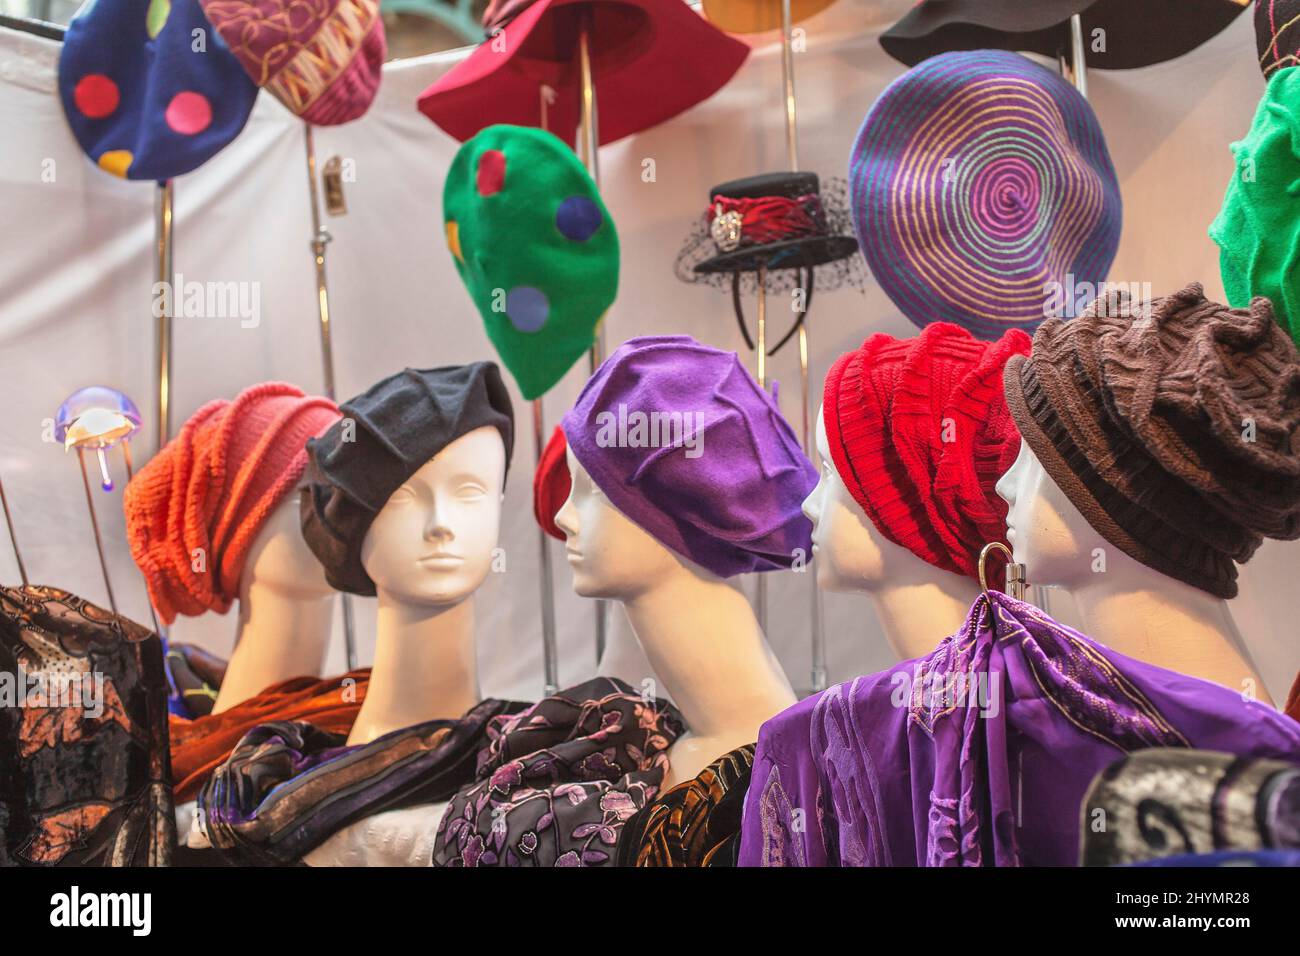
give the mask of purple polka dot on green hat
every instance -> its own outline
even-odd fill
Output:
[[[616,229],[593,181],[569,147],[548,131],[498,124],[485,129],[463,144],[451,164],[444,187],[443,210],[447,243],[459,273],[484,321],[487,334],[526,399],[535,399],[554,386],[594,342],[597,326],[616,297],[619,269],[619,243]]]
[[[1122,207],[1119,186],[1099,123],[1086,100],[1060,77],[1017,53],[986,50],[940,54],[924,61],[893,82],[870,108],[850,155],[849,182],[852,222],[871,272],[899,310],[920,327],[941,320],[958,324],[982,339],[995,340],[1011,327],[1033,331],[1048,315],[1074,315],[1106,280],[1119,243]]]

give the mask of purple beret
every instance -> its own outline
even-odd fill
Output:
[[[811,524],[801,511],[801,503],[818,481],[818,472],[802,451],[774,398],[760,387],[734,354],[708,347],[687,336],[635,337],[618,348],[588,381],[574,407],[563,418],[562,427],[576,458],[615,507],[666,546],[723,578],[746,572],[790,568],[796,557],[811,558]]]

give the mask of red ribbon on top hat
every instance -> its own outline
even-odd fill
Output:
[[[720,250],[726,252],[742,247],[764,245],[803,237],[826,234],[827,228],[824,213],[819,195],[810,194],[792,198],[775,196],[751,198],[737,198],[715,195],[707,214],[714,240]]]

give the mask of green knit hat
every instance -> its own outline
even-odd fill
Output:
[[[596,327],[616,297],[619,268],[619,243],[615,226],[593,182],[571,150],[556,136],[538,129],[505,125],[489,126],[463,144],[452,162],[444,187],[443,206],[447,242],[459,272],[485,322],[487,334],[527,400],[536,398],[552,387],[593,344]]]
[[[1271,299],[1276,320],[1300,346],[1300,91],[1300,69],[1281,69],[1271,77],[1246,137],[1230,146],[1237,163],[1220,211],[1208,230],[1210,237],[1219,245],[1221,274],[1229,304],[1244,309],[1256,295]]]

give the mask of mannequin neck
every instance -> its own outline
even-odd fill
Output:
[[[254,696],[271,685],[293,677],[320,676],[331,632],[334,601],[333,592],[321,593],[320,589],[297,589],[254,580],[241,585],[235,646],[212,713],[220,713]]]
[[[1095,574],[1072,589],[1083,627],[1088,636],[1123,654],[1172,671],[1214,682],[1240,693],[1249,693],[1265,704],[1273,703],[1246,651],[1225,600],[1155,571],[1135,561],[1125,561],[1123,568]]]
[[[474,634],[474,610],[472,597],[453,604],[437,606],[419,605],[397,601],[380,589],[376,625],[376,650],[366,696],[348,739],[350,745],[367,743],[385,734],[431,720],[458,718],[480,701]]]
[[[669,750],[670,772],[664,788],[694,777],[712,761],[737,747],[756,741],[760,724],[796,702],[795,696],[744,595],[720,579],[707,578],[684,567],[657,586],[625,602],[627,615],[650,664],[681,713],[690,731]]]
[[[899,660],[908,660],[925,656],[935,649],[941,640],[960,629],[980,591],[974,581],[935,567],[930,574],[903,581],[894,580],[871,589],[868,593],[872,600],[886,640]]]

